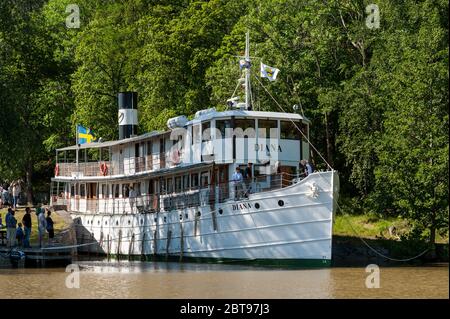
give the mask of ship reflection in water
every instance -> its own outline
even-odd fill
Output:
[[[277,298],[443,298],[449,298],[448,265],[429,267],[402,267],[380,268],[380,288],[366,288],[366,279],[370,274],[363,268],[335,268],[292,270],[233,265],[162,262],[114,261],[87,261],[78,263],[80,288],[69,288],[65,285],[68,274],[63,268],[19,269],[0,269],[0,295],[4,298]]]

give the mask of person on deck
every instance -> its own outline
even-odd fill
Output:
[[[24,232],[22,228],[22,224],[20,222],[16,230],[16,237],[19,248],[20,246],[21,248],[24,240]]]
[[[246,192],[245,191],[245,196],[248,197],[248,195],[251,191],[252,187],[252,181],[253,183],[252,176],[253,176],[252,171],[252,164],[250,161],[247,165],[246,169],[245,167],[243,178],[244,177],[248,186]]]
[[[314,172],[314,166],[313,166],[306,160],[301,160],[300,163],[301,167],[303,167],[304,171],[304,175],[305,177]]]
[[[25,214],[22,219],[22,222],[24,226],[24,240],[23,244],[24,248],[30,248],[30,238],[32,226],[31,213],[30,215],[31,210],[28,206],[25,210]]]
[[[235,200],[238,200],[240,198],[242,187],[243,177],[241,172],[240,171],[240,167],[236,167],[236,171],[233,173],[232,177],[232,181],[234,185],[235,197],[234,195]]]

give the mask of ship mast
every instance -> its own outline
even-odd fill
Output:
[[[251,92],[249,91],[251,90],[250,83],[250,66],[251,68],[250,59],[250,54],[249,49],[250,51],[249,38],[249,31],[247,31],[246,36],[245,60],[247,66],[245,69],[245,107],[247,110],[251,109],[250,102],[250,96]]]

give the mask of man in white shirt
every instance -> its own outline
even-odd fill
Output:
[[[241,172],[240,171],[240,167],[236,167],[236,171],[233,173],[232,177],[232,181],[234,185],[235,194],[234,198],[236,199],[234,200],[238,200],[240,197],[242,189],[243,176]]]

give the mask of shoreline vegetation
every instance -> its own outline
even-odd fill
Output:
[[[342,210],[338,210],[334,227],[335,235],[351,238],[357,235],[378,242],[397,243],[407,251],[398,256],[412,256],[423,243],[432,252],[444,242],[448,243],[449,209],[449,93],[449,23],[448,16],[449,2],[445,0],[419,1],[378,0],[373,6],[360,0],[300,1],[245,0],[177,1],[124,0],[120,1],[78,0],[71,14],[72,0],[38,0],[34,1],[0,1],[0,183],[5,186],[20,178],[27,203],[47,201],[56,166],[55,149],[76,144],[76,124],[91,128],[95,136],[105,141],[118,140],[117,93],[128,91],[138,91],[139,117],[138,134],[167,129],[167,120],[180,115],[190,116],[201,110],[214,107],[222,112],[234,89],[243,99],[244,90],[236,90],[236,79],[240,76],[239,58],[245,45],[245,32],[250,32],[252,57],[264,57],[263,62],[254,58],[251,70],[258,76],[259,62],[271,65],[280,70],[276,81],[267,81],[267,90],[273,94],[287,112],[296,112],[294,106],[311,122],[309,138],[315,149],[309,157],[317,170],[328,168],[317,152],[339,173]],[[256,85],[251,87],[254,110],[280,111],[272,98]],[[342,213],[347,213],[355,229],[351,230]]]

